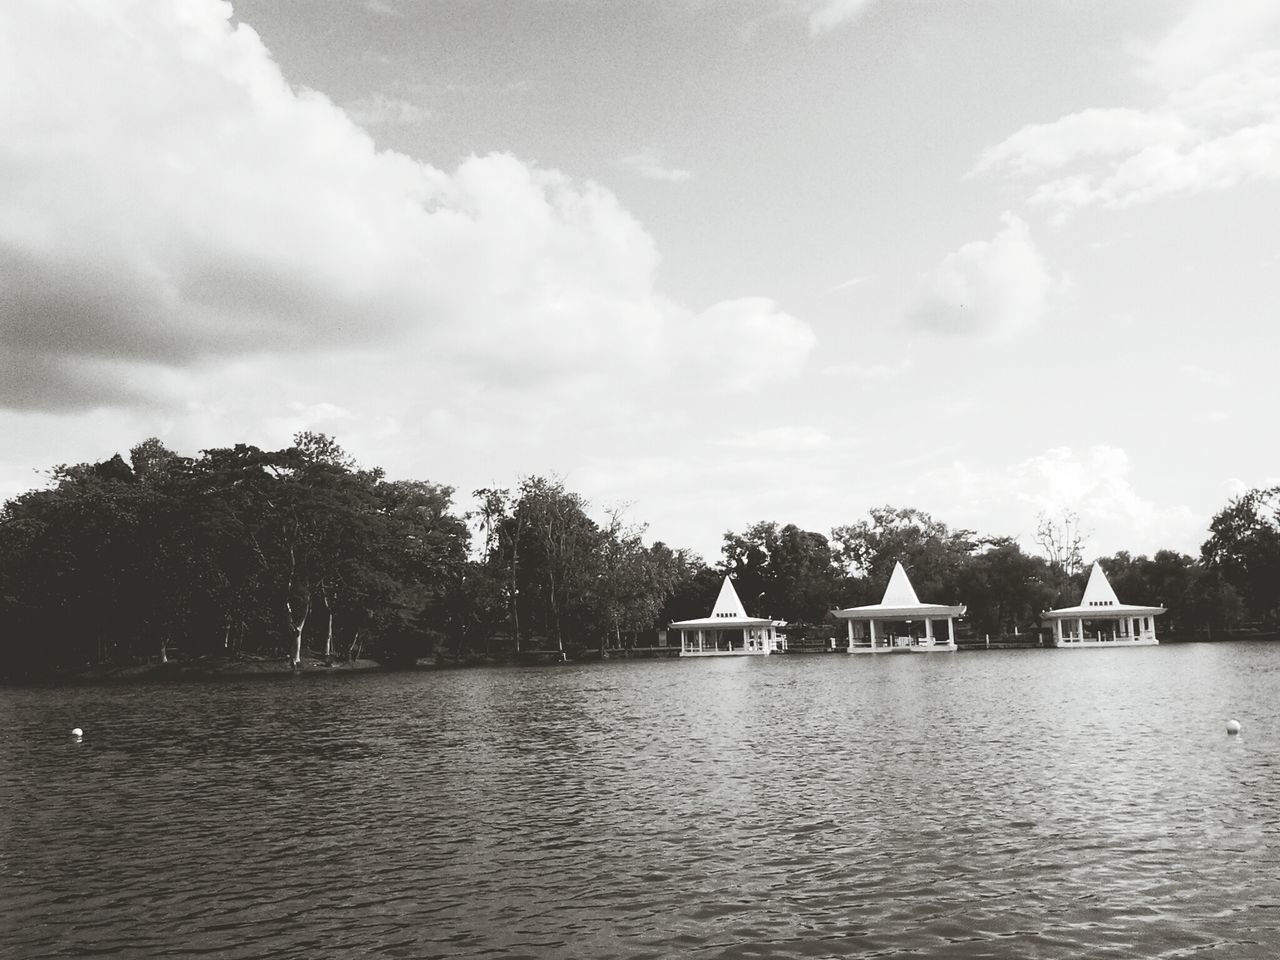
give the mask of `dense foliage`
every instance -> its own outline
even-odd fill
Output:
[[[289,448],[269,451],[245,445],[201,451],[199,458],[181,457],[153,438],[101,463],[57,466],[47,487],[19,495],[0,508],[0,661],[11,676],[171,658],[269,656],[300,662],[304,650],[335,660],[362,656],[409,663],[427,655],[502,656],[532,651],[601,652],[650,643],[655,630],[674,620],[705,616],[726,572],[731,575],[749,612],[836,632],[826,619],[833,608],[877,601],[895,561],[905,565],[923,599],[968,605],[968,628],[980,636],[1036,630],[1041,610],[1078,601],[1086,575],[1074,516],[1063,528],[1043,519],[1037,538],[1046,556],[1028,555],[1012,540],[949,527],[919,510],[886,506],[827,535],[766,521],[725,535],[720,563],[711,567],[690,551],[643,541],[644,528],[627,523],[619,509],[597,523],[583,498],[553,478],[527,477],[514,489],[479,489],[472,513],[459,515],[450,487],[424,481],[388,481],[381,470],[360,468],[325,434],[299,433]],[[1211,633],[1250,617],[1274,627],[1280,611],[1280,487],[1236,497],[1216,516],[1199,560],[1166,549],[1149,558],[1121,553],[1101,560],[1121,599],[1168,606],[1164,632]]]

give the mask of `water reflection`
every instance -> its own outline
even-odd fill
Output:
[[[1280,691],[1280,647],[1236,644],[1091,651],[1022,651],[882,659],[833,656],[620,664],[143,687],[4,690],[0,729],[0,951],[13,956],[258,956],[799,957],[1079,957],[1273,956],[1280,943],[1274,700]],[[1229,715],[1246,722],[1241,737],[1224,735]]]

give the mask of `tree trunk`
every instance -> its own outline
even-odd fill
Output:
[[[168,664],[167,651],[167,638],[162,636],[160,641],[159,660],[161,664]]]
[[[292,664],[295,668],[301,665],[301,656],[303,632],[310,610],[310,596],[303,602],[299,617],[295,617],[294,605],[291,600],[286,602],[286,606],[289,616],[289,621],[292,633]]]
[[[515,643],[515,653],[519,655],[521,648],[517,582],[518,577],[519,551],[519,544],[523,523],[517,514],[516,527],[512,543],[510,570],[510,598],[512,627]]]
[[[513,563],[510,593],[510,601],[511,621],[515,647],[515,653],[519,654],[521,649],[519,616],[518,609],[518,599],[516,587],[515,568]]]

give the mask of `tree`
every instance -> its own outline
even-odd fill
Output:
[[[701,557],[685,548],[671,550],[663,543],[654,544],[654,551],[663,553],[671,568],[672,588],[662,606],[658,618],[660,624],[705,617],[711,609],[718,594],[724,573],[707,565]]]
[[[541,625],[558,650],[564,652],[566,635],[580,641],[589,620],[585,599],[594,587],[599,571],[601,531],[586,513],[586,503],[580,495],[567,490],[561,480],[530,476],[522,481],[513,511],[511,556],[518,556],[517,569],[518,602],[522,615],[528,615]]]
[[[379,635],[381,652],[394,659],[417,659],[436,638],[458,632],[459,608],[469,567],[467,557],[471,537],[465,522],[451,513],[453,488],[423,481],[378,481],[373,489],[379,509],[372,548],[350,558],[340,569],[339,598],[357,627],[352,646],[358,637],[358,625],[370,624]]]
[[[596,612],[604,621],[596,628],[599,634],[599,650],[602,656],[610,643],[617,648],[624,647],[624,633],[629,643],[637,633],[654,628],[664,604],[673,591],[678,574],[678,565],[674,554],[662,543],[647,548],[643,542],[644,526],[624,523],[622,508],[614,508],[608,512],[608,523],[602,534],[599,569],[595,593]]]
[[[1251,490],[1231,500],[1226,507],[1215,515],[1210,525],[1210,535],[1200,550],[1203,561],[1239,593],[1252,615],[1274,626],[1280,613],[1280,486]]]
[[[1041,512],[1037,519],[1036,541],[1051,566],[1069,576],[1081,573],[1085,567],[1083,555],[1084,536],[1081,528],[1079,516],[1072,510],[1064,510],[1058,518],[1051,517],[1047,512]]]
[[[953,530],[919,509],[885,506],[870,510],[869,519],[832,529],[832,538],[837,544],[835,555],[849,573],[859,573],[869,577],[874,584],[887,584],[895,562],[902,562],[920,596],[930,598],[930,602],[958,601],[958,573],[966,558],[978,547],[975,531],[964,529]]]
[[[154,437],[133,447],[128,464],[119,454],[99,463],[58,466],[50,474],[51,487],[18,496],[0,508],[0,642],[6,642],[6,668],[26,672],[77,668],[98,661],[122,662],[157,653],[165,661],[175,640],[186,654],[279,652],[282,636],[296,665],[308,641],[333,656],[346,636],[348,656],[359,647],[367,627],[377,648],[394,657],[419,649],[448,625],[466,566],[468,532],[450,512],[451,488],[423,482],[386,482],[380,470],[360,470],[331,437],[304,432],[285,450],[266,451],[247,445],[205,450],[196,461],[177,455]],[[17,646],[16,637],[46,637],[43,647]]]
[[[819,623],[835,603],[837,571],[828,539],[823,534],[803,530],[793,524],[783,526],[770,522],[757,522],[741,533],[726,532],[722,549],[725,569],[734,580],[752,615],[776,617],[795,622]]]
[[[477,523],[483,539],[482,561],[473,569],[468,591],[472,599],[472,615],[477,625],[491,635],[499,620],[494,611],[504,608],[516,654],[520,652],[521,634],[518,598],[519,566],[519,551],[525,517],[515,513],[510,490],[498,488],[481,488],[472,493],[479,505],[468,517]]]
[[[1018,544],[1009,538],[996,538],[986,542],[986,548],[968,559],[959,570],[959,591],[966,604],[969,619],[977,633],[1003,635],[1017,628],[1034,628],[1039,625],[1040,614],[1052,605],[1056,592],[1048,563],[1042,559],[1024,554]]]

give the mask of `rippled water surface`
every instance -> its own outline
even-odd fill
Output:
[[[427,957],[1272,957],[1280,955],[1279,645],[1237,643],[1115,650],[1023,651],[896,657],[799,656],[125,686],[0,689],[0,953],[6,956]],[[1229,738],[1224,723],[1234,715],[1245,732]]]

